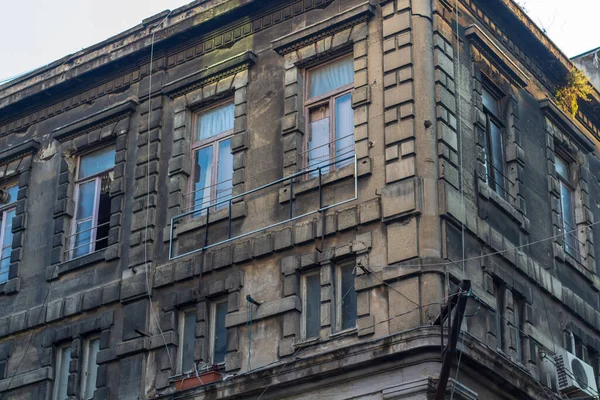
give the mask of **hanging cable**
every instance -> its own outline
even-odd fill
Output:
[[[148,113],[147,138],[146,144],[147,150],[146,173],[147,192],[146,195],[146,211],[144,237],[144,251],[145,281],[151,314],[162,338],[166,351],[171,369],[174,370],[173,360],[163,331],[161,327],[153,305],[150,284],[150,277],[151,269],[148,260],[147,248],[148,238],[150,191],[150,129],[152,106],[152,76],[154,51],[155,29],[162,25],[170,15],[171,11],[156,25],[150,28],[152,32],[151,40],[149,69],[148,98]],[[153,264],[151,259],[150,264]]]

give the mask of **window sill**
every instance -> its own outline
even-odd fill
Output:
[[[321,339],[320,337],[316,337],[302,340],[298,342],[294,343],[293,348],[297,349],[309,347],[319,344],[324,344],[329,342],[335,340],[342,338],[356,335],[358,331],[357,327],[352,327],[354,328],[349,328],[341,331],[329,334],[326,339]]]
[[[9,295],[15,293],[17,293],[20,289],[20,280],[19,276],[14,278],[10,279],[0,284],[0,295]]]
[[[69,260],[57,265],[47,267],[46,274],[46,279],[49,280],[57,279],[59,277],[67,273],[84,267],[92,265],[105,260],[105,249],[101,249],[92,253],[76,258]]]
[[[193,231],[206,226],[206,215],[194,218],[191,218],[183,223],[177,224],[173,232],[173,240],[179,235]],[[238,219],[246,216],[246,205],[244,201],[232,204],[231,215],[232,220]],[[225,208],[209,214],[209,225],[225,220],[229,218],[229,209]],[[166,237],[168,242],[168,234]]]
[[[594,283],[594,272],[590,271],[581,261],[579,261],[564,250],[564,248],[559,245],[555,243],[555,258],[560,261],[569,266],[581,275],[587,280]]]
[[[357,327],[355,326],[356,327],[349,328],[330,334],[329,337],[331,339],[337,339],[342,337],[351,336],[357,333],[358,331]]]
[[[330,185],[334,183],[354,176],[355,167],[354,163],[351,164],[322,175],[321,182],[321,186]],[[295,183],[294,182],[292,198],[295,199],[298,195],[306,193],[314,190],[318,190],[319,186],[319,179],[317,177]],[[279,190],[279,203],[282,204],[289,203],[290,199],[290,187],[289,185]]]
[[[510,217],[514,220],[519,223],[520,229],[526,233],[528,232],[530,224],[529,220],[522,211],[518,209],[501,196],[486,183],[479,180],[478,189],[479,196],[489,200],[499,207]]]

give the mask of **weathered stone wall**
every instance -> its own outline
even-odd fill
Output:
[[[196,310],[194,360],[209,362],[210,304],[219,298],[227,300],[227,351],[223,373],[236,376],[207,389],[216,397],[256,398],[272,382],[267,398],[300,398],[313,390],[332,397],[425,398],[434,386],[440,370],[440,327],[430,326],[459,280],[471,279],[475,297],[469,300],[460,346],[464,351],[465,378],[450,384],[462,399],[493,398],[506,384],[525,397],[540,395],[534,380],[542,374],[538,350],[562,347],[565,328],[576,334],[592,355],[600,353],[596,248],[598,209],[600,164],[587,126],[566,116],[547,101],[549,79],[531,57],[521,51],[494,20],[505,20],[474,1],[459,1],[459,41],[455,35],[457,10],[447,1],[400,0],[373,2],[343,0],[274,1],[256,10],[252,1],[214,1],[175,11],[156,32],[155,59],[148,61],[149,30],[167,15],[155,16],[136,28],[114,57],[130,52],[122,72],[109,73],[101,56],[78,84],[56,81],[79,70],[56,70],[48,74],[47,93],[60,93],[62,101],[42,100],[34,94],[41,77],[0,90],[4,113],[0,128],[0,184],[19,177],[19,197],[9,281],[0,287],[0,391],[8,398],[51,398],[58,346],[70,342],[73,350],[68,392],[74,396],[82,376],[82,344],[91,334],[100,336],[99,370],[95,399],[172,396],[181,334],[180,315],[183,310]],[[288,223],[291,196],[295,216],[319,208],[318,186],[309,180],[286,180],[276,187],[232,200],[231,214],[221,209],[209,218],[189,218],[172,227],[171,220],[186,209],[193,163],[191,152],[194,112],[219,100],[234,99],[235,119],[232,140],[234,197],[299,171],[305,131],[304,68],[342,54],[352,54],[354,65],[353,105],[358,199]],[[64,245],[73,216],[74,157],[106,142],[116,144],[115,168],[110,187],[111,215],[107,249],[70,261]],[[488,186],[484,177],[482,84],[488,81],[503,92],[507,195],[501,196]],[[566,148],[578,163],[576,216],[583,260],[569,258],[563,251],[553,162],[557,145]],[[357,329],[335,332],[335,266],[355,263]],[[319,272],[322,318],[318,340],[303,341],[301,276],[308,271]],[[325,202],[343,201],[354,196],[354,169],[340,168],[324,179]],[[270,229],[212,246],[227,237],[229,216],[233,236],[278,223]],[[515,328],[515,304],[523,304],[521,334]],[[206,246],[211,246],[177,259],[171,257]],[[498,361],[525,369],[497,368]],[[24,112],[16,111],[20,101],[29,103]],[[246,295],[262,303],[257,307],[247,302]],[[479,371],[498,379],[480,380]]]

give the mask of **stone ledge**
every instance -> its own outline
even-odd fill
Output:
[[[0,285],[0,295],[8,295],[16,293],[20,290],[20,279],[21,278],[17,277],[9,280]]]
[[[262,304],[255,309],[255,313],[253,313],[253,321],[258,321],[266,318],[271,317],[290,311],[295,310],[301,312],[302,308],[301,299],[297,296],[291,296],[285,298]],[[225,324],[226,328],[230,328],[241,325],[246,324],[248,317],[246,310],[227,314]]]
[[[585,134],[583,130],[579,127],[580,123],[569,116],[557,106],[555,102],[550,99],[544,99],[539,102],[540,107],[546,114],[550,116],[553,121],[558,123],[560,127],[564,130],[568,131],[570,137],[587,152],[594,151],[595,145],[593,141]]]
[[[322,175],[321,186],[331,185],[337,182],[354,176],[354,163],[351,165],[345,166]],[[293,185],[293,199],[296,199],[297,195],[303,194],[314,190],[318,190],[319,186],[319,181],[318,177],[317,177],[301,181]],[[282,204],[289,203],[290,199],[289,192],[290,194],[290,186],[288,185],[279,190],[279,203]]]
[[[138,103],[133,100],[125,100],[125,101],[115,104],[97,112],[63,126],[56,128],[52,131],[52,137],[60,142],[65,141],[79,132],[96,126],[105,122],[121,116],[125,117],[128,114],[134,112],[137,108]]]
[[[0,392],[4,392],[10,389],[11,390],[33,384],[45,380],[52,379],[54,378],[53,367],[45,367],[39,369],[23,373],[10,378],[7,378],[0,381]]]
[[[54,280],[67,273],[87,266],[92,265],[105,260],[105,253],[104,249],[85,255],[59,264],[47,267],[46,272],[46,280]]]
[[[525,217],[523,213],[503,198],[496,192],[490,188],[487,184],[480,181],[477,187],[479,195],[480,196],[491,201],[499,207],[510,217],[514,220],[518,222],[520,228],[523,232],[528,233],[530,224],[529,218]]]
[[[118,343],[116,346],[116,356],[120,358],[141,352],[146,351],[150,348],[150,340],[146,337],[136,339],[125,342]]]

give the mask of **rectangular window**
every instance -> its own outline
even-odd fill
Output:
[[[71,346],[66,346],[58,349],[56,356],[56,361],[55,376],[53,392],[53,400],[68,400],[67,389],[69,374],[69,366],[71,359]]]
[[[336,327],[338,331],[354,328],[356,326],[357,312],[357,294],[354,287],[354,263],[337,266],[336,271],[336,285],[335,289],[336,293],[337,314],[336,319]]]
[[[303,315],[302,332],[302,338],[306,339],[319,336],[320,332],[321,318],[320,312],[321,308],[321,294],[320,273],[317,271],[303,276],[302,281]]]
[[[497,347],[503,350],[505,347],[504,323],[505,315],[505,285],[494,281],[494,293],[496,300],[496,329]]]
[[[228,102],[198,113],[196,120],[196,128],[192,148],[193,169],[190,192],[191,198],[190,209],[199,210],[217,203],[217,209],[227,206],[227,203],[220,203],[231,198],[233,187],[232,183],[233,173],[233,156],[231,152],[231,137],[234,126],[234,112],[235,108],[233,102]]]
[[[16,205],[18,189],[18,185],[12,185],[2,188],[3,195],[0,198],[0,283],[4,283],[8,280],[10,261],[12,250],[13,235],[12,233],[13,219],[16,213]]]
[[[486,173],[487,175],[486,180],[491,188],[503,197],[506,197],[508,187],[505,175],[504,162],[504,152],[503,135],[501,119],[499,99],[492,92],[483,87],[482,98],[486,120],[486,129],[484,150]]]
[[[196,320],[196,309],[190,309],[181,313],[180,322],[180,373],[186,373],[194,370],[195,356],[194,358],[195,342]]]
[[[109,193],[111,179],[110,174],[114,168],[115,156],[115,146],[110,146],[79,157],[75,187],[75,212],[70,239],[70,258],[80,257],[93,252],[107,247],[110,215],[110,197]]]
[[[569,163],[564,159],[556,155],[555,160],[555,169],[559,180],[560,190],[560,199],[561,209],[562,227],[564,234],[564,248],[567,253],[574,257],[577,252],[576,250],[577,234],[575,226],[574,207],[574,192],[570,184],[570,170]]]
[[[514,299],[514,325],[516,345],[516,357],[518,362],[525,364],[524,343],[525,337],[523,333],[524,332],[525,318],[525,303],[523,298],[515,296]]]
[[[227,300],[225,300],[211,303],[211,331],[210,342],[211,364],[217,364],[224,363],[227,350],[227,330],[225,326],[225,318],[227,314]]]
[[[85,341],[85,351],[82,364],[83,368],[83,377],[81,381],[81,398],[85,400],[93,399],[96,388],[97,372],[98,372],[97,357],[99,350],[100,341],[98,337],[90,338]]]
[[[328,164],[338,167],[351,163],[350,159],[354,154],[354,129],[353,112],[350,92],[353,87],[354,69],[354,62],[352,54],[308,70],[306,79],[305,104],[307,127],[308,132],[303,153],[305,165],[310,168],[323,167],[320,172],[327,173],[331,168]],[[317,176],[319,171],[310,173],[310,177]]]

